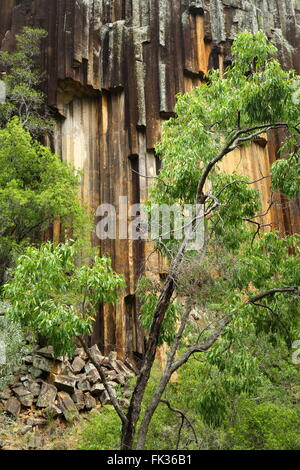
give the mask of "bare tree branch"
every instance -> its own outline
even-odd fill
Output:
[[[180,414],[182,421],[181,420],[181,425],[179,429],[177,441],[176,450],[180,449],[179,448],[180,441],[181,437],[181,433],[184,423],[185,420],[189,426],[192,430],[193,434],[194,434],[195,442],[199,445],[196,432],[194,426],[184,413],[180,410],[172,407],[168,400],[162,399],[161,398],[160,402],[167,405],[170,410],[171,411]]]
[[[96,361],[95,360],[88,347],[82,337],[79,337],[78,339],[89,359],[96,368],[101,378],[101,380],[106,390],[115,409],[117,413],[123,424],[127,423],[127,418],[125,414],[123,412],[119,402],[118,401],[115,395],[113,390],[108,383],[106,377],[103,367]]]

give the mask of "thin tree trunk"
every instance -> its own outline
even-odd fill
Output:
[[[171,369],[172,364],[175,356],[178,349],[179,343],[186,326],[192,307],[190,302],[182,318],[180,326],[176,336],[166,364],[165,369],[161,378],[160,383],[147,409],[139,430],[137,444],[137,450],[143,450],[145,445],[146,438],[148,433],[149,426],[152,418],[160,402],[161,398],[170,379],[172,374]]]
[[[151,330],[143,363],[132,397],[129,409],[127,415],[127,422],[123,424],[122,441],[121,450],[130,450],[133,448],[133,444],[137,423],[141,410],[142,402],[151,371],[156,355],[157,346],[162,324],[172,296],[174,291],[174,280],[169,276],[165,284],[156,308],[154,322]]]

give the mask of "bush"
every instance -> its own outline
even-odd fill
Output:
[[[290,408],[277,403],[255,403],[250,399],[245,399],[240,402],[237,418],[233,428],[228,431],[231,436],[231,448],[234,450],[300,450],[300,406]]]

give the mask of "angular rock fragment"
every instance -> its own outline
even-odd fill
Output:
[[[30,391],[27,389],[22,385],[21,385],[14,388],[13,387],[13,391],[19,398],[22,397],[29,395],[30,395]]]
[[[39,383],[37,382],[29,382],[28,388],[30,392],[31,392],[34,397],[38,397],[40,393],[41,389],[41,387]]]
[[[118,367],[119,367],[120,372],[122,372],[126,377],[131,378],[135,376],[134,372],[129,369],[122,361],[118,360],[116,362]]]
[[[77,348],[75,352],[75,356],[78,356],[85,361],[88,359],[87,355],[84,350],[83,348]]]
[[[109,361],[113,362],[117,360],[117,352],[111,351],[113,352],[110,352],[108,357]]]
[[[56,398],[57,392],[57,388],[52,385],[45,383],[43,383],[36,406],[39,408],[46,408],[51,405],[54,404]]]
[[[84,394],[82,391],[78,390],[76,390],[74,394],[73,393],[72,398],[74,402],[75,403],[78,410],[81,411],[85,409],[85,403]]]
[[[87,392],[91,390],[91,386],[88,380],[84,379],[81,379],[77,384],[78,391],[79,390],[85,392]]]
[[[54,351],[52,346],[48,346],[37,350],[36,353],[39,355],[49,359],[53,359],[54,357]]]
[[[118,375],[115,371],[109,371],[105,372],[105,373],[107,380],[111,380],[112,381],[116,379]]]
[[[76,382],[76,380],[71,377],[60,375],[56,375],[58,376],[55,376],[54,384],[58,390],[67,392],[68,393],[73,394],[75,390]]]
[[[90,347],[90,352],[92,355],[95,361],[100,365],[102,365],[104,360],[106,359],[101,353],[97,345],[94,345],[91,349]]]
[[[28,381],[30,377],[31,376],[25,375],[27,376],[23,376],[20,378],[20,382],[21,382],[26,386],[24,383],[27,382],[28,382]]]
[[[45,413],[46,416],[52,418],[56,418],[62,415],[62,411],[59,407],[54,404],[53,404],[46,408]]]
[[[59,407],[62,411],[65,418],[67,422],[72,422],[77,418],[79,417],[79,413],[75,403],[74,402],[69,395],[65,392],[59,392],[58,395],[58,405]]]
[[[95,367],[94,369],[90,370],[87,375],[87,379],[93,384],[94,384],[101,380],[98,372]]]
[[[95,366],[91,363],[89,361],[89,363],[85,365],[85,372],[88,374],[90,371],[95,370]]]
[[[48,421],[46,419],[42,418],[36,418],[32,417],[34,418],[29,418],[26,423],[28,426],[35,427],[41,427],[47,425]]]
[[[84,394],[85,406],[88,411],[89,411],[96,407],[97,405],[95,398],[94,398],[89,392]]]
[[[110,387],[114,388],[118,386],[118,383],[117,383],[113,381],[108,381],[108,385],[110,385]]]
[[[79,373],[84,369],[85,365],[85,361],[78,356],[78,357],[75,358],[72,364],[72,368],[74,372],[75,373]]]
[[[59,371],[61,375],[72,377],[74,378],[75,377],[73,368],[69,361],[67,361],[63,363],[61,368],[60,371]]]
[[[139,372],[138,368],[134,365],[127,359],[126,359],[124,364],[129,370],[130,371],[135,375],[138,375],[139,373]]]
[[[42,370],[35,367],[31,367],[29,370],[29,371],[32,376],[32,377],[37,378],[41,377],[43,373],[43,371]]]
[[[100,383],[96,383],[96,384],[92,386],[91,393],[94,396],[100,396],[105,389],[104,385]]]
[[[55,368],[55,363],[54,361],[43,357],[35,356],[33,359],[33,367],[37,369],[39,369],[43,371],[50,372],[54,370]]]
[[[108,391],[104,391],[101,395],[100,397],[100,401],[103,406],[108,405],[106,404],[111,404],[111,400],[107,392]]]
[[[30,439],[28,444],[28,448],[33,450],[36,449],[41,449],[44,443],[43,439],[39,436],[32,436]]]
[[[11,397],[11,393],[12,394],[10,389],[7,389],[3,390],[0,394],[0,399],[3,400],[7,400]]]
[[[19,397],[19,402],[20,400],[21,405],[27,408],[28,408],[32,407],[34,398],[32,394],[29,391],[29,395],[25,396]]]
[[[21,430],[21,435],[26,435],[27,433],[32,431],[32,426],[28,425],[24,426]]]
[[[87,380],[88,380],[93,383],[95,383],[100,380],[100,376],[99,373],[93,364],[89,363],[85,366],[86,376]]]
[[[114,360],[110,362],[110,364],[111,368],[118,374],[120,374],[129,378],[134,377],[134,374],[122,363],[123,362],[118,360]]]
[[[5,411],[15,417],[17,417],[19,414],[21,410],[21,405],[18,399],[14,397],[11,397],[7,402],[5,407]]]

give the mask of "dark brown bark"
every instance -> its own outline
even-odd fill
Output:
[[[133,448],[133,442],[135,434],[137,422],[141,411],[142,402],[151,371],[156,355],[158,340],[165,315],[170,303],[171,298],[174,292],[174,281],[170,276],[164,286],[157,305],[151,330],[143,363],[132,397],[127,416],[127,422],[123,423],[122,443],[121,450],[128,450]]]

